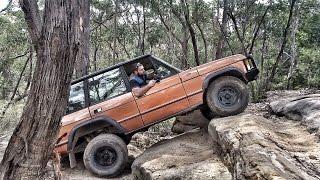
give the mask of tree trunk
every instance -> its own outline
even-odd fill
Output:
[[[195,61],[197,66],[201,64],[200,63],[199,57],[197,44],[195,32],[190,20],[189,13],[189,7],[188,3],[184,0],[182,0],[181,3],[183,3],[184,9],[184,15],[187,27],[188,27],[191,37],[192,44],[193,46]]]
[[[93,63],[93,68],[94,72],[97,71],[97,58],[98,48],[96,45],[94,49]]]
[[[196,23],[196,25],[198,28],[200,32],[202,40],[203,40],[205,52],[205,57],[203,63],[209,62],[208,61],[208,51],[207,42],[204,34],[202,29],[201,28],[199,23]]]
[[[50,157],[52,154],[61,118],[64,114],[67,102],[70,84],[79,44],[78,30],[80,30],[79,21],[79,5],[77,0],[67,0],[69,1],[59,0],[53,1],[49,0],[45,1],[44,12],[44,18],[40,17],[39,9],[36,1],[32,0],[20,0],[20,5],[24,13],[30,35],[37,54],[37,61],[32,81],[30,92],[19,123],[15,129],[5,152],[0,168],[0,179],[42,179],[44,174],[44,170]]]
[[[137,21],[137,28],[138,42],[137,51],[136,55],[142,55],[143,50],[142,49],[142,36],[140,24],[141,24],[140,19],[140,11],[137,7],[136,4],[134,7],[136,15]]]
[[[288,19],[286,27],[283,34],[283,39],[282,44],[280,48],[279,52],[274,64],[273,64],[271,72],[267,82],[267,86],[266,87],[267,91],[270,90],[272,81],[273,83],[274,78],[278,65],[279,62],[282,56],[287,40],[287,36],[290,26],[293,12],[294,8],[294,7],[296,0],[292,0],[290,6],[290,10]]]
[[[218,59],[222,58],[223,55],[222,55],[224,47],[224,40],[226,32],[227,19],[227,15],[228,5],[229,5],[228,0],[223,0],[223,14],[221,28],[220,26],[221,31],[218,42],[216,52],[216,57],[214,58]],[[218,8],[220,8],[219,5]]]
[[[261,24],[264,22],[264,19],[271,5],[269,5],[266,9],[261,19],[258,24],[258,26],[256,30],[252,39],[250,48],[248,53],[251,54],[252,54],[253,49],[256,38],[260,29]]]
[[[296,38],[296,34],[298,27],[298,20],[299,20],[297,16],[299,15],[296,15],[294,20],[293,23],[293,28],[291,33],[292,39],[291,49],[290,66],[288,71],[287,80],[287,90],[292,90],[293,88],[292,83],[292,79],[297,62],[297,51]]]
[[[79,78],[88,74],[89,60],[89,51],[90,37],[89,39],[90,33],[89,23],[90,17],[90,0],[79,0],[80,8],[80,20],[79,18],[80,24],[80,31],[77,32],[79,32],[80,42],[79,50],[77,56],[75,68],[75,78]]]
[[[141,50],[142,54],[145,54],[145,44],[146,28],[147,28],[146,25],[146,14],[145,7],[146,3],[147,2],[143,1],[142,13],[144,14],[142,14],[143,18],[143,30],[142,35],[141,46]]]
[[[113,45],[113,64],[115,64],[116,58],[116,48],[117,44],[116,46],[117,38],[117,24],[118,8],[118,0],[115,0],[115,7],[114,22],[114,30]]]
[[[188,40],[189,42],[188,32],[186,31],[184,31],[183,36],[182,45],[181,43],[182,48],[182,52],[181,59],[183,65],[183,69],[185,69],[189,68],[188,57]],[[187,27],[185,26],[181,29],[186,29]]]
[[[263,34],[263,41],[261,51],[260,64],[260,68],[259,68],[261,76],[260,74],[259,78],[258,93],[258,98],[261,98],[262,96],[263,93],[264,95],[263,89],[265,88],[263,88],[265,84],[265,80],[264,75],[265,77],[266,72],[264,72],[264,56],[266,52],[266,47],[267,35],[267,31],[264,31]],[[266,29],[266,27],[263,28]]]

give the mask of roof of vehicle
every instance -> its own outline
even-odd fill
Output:
[[[145,58],[151,57],[173,68],[179,72],[181,72],[181,70],[173,66],[162,60],[161,59],[154,56],[150,54],[146,54],[146,55],[139,56],[128,60],[114,65],[100,70],[88,75],[86,75],[77,79],[73,80],[71,84],[74,84],[83,80],[100,74],[113,69],[119,67],[123,65],[131,62],[134,61]]]

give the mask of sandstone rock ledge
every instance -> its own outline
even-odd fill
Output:
[[[304,179],[309,180],[316,179],[320,179],[320,141],[318,137],[308,132],[307,129],[298,122],[289,120],[284,121],[280,121],[269,120],[262,117],[248,114],[215,119],[210,122],[208,128],[204,128],[185,133],[177,137],[167,140],[161,141],[148,149],[134,161],[131,167],[134,179],[225,179]]]
[[[250,115],[242,115],[212,120],[209,125],[209,132],[213,141],[218,143],[221,146],[223,159],[229,166],[234,179],[316,179],[320,179],[320,145],[318,137],[311,134],[301,125],[292,121],[281,121],[275,122],[258,116]]]
[[[320,137],[320,94],[312,94],[308,95],[303,95],[291,97],[285,96],[283,96],[277,99],[278,100],[271,101],[269,106],[271,112],[279,116],[284,116],[288,118],[293,120],[300,121],[307,127],[308,131],[312,133],[316,133],[317,136]]]
[[[135,180],[136,179],[200,179],[198,180],[207,179],[231,179],[231,175],[226,167],[215,154],[209,139],[206,129],[198,130],[186,133],[172,139],[162,141],[149,148],[139,157],[132,163],[132,174]]]

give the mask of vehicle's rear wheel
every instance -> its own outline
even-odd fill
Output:
[[[249,94],[248,89],[246,85],[243,81],[238,78],[231,76],[223,76],[213,81],[209,86],[206,96],[207,105],[214,114],[221,116],[226,116],[235,115],[240,113],[244,111],[248,104],[249,100]]]
[[[93,173],[99,176],[113,177],[121,173],[125,166],[128,160],[128,153],[127,146],[123,140],[119,137],[115,135],[111,134],[101,134],[90,141],[87,146],[84,152],[83,159],[85,167]]]

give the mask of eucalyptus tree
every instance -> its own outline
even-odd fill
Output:
[[[44,170],[49,159],[52,154],[61,118],[65,111],[67,104],[69,89],[76,57],[79,47],[80,39],[78,31],[81,31],[80,24],[79,1],[75,0],[66,1],[62,0],[54,1],[46,0],[44,6],[43,15],[40,11],[36,0],[21,0],[20,5],[24,13],[30,37],[37,56],[37,61],[33,76],[30,92],[19,123],[15,129],[4,154],[0,169],[0,179],[43,179]]]

